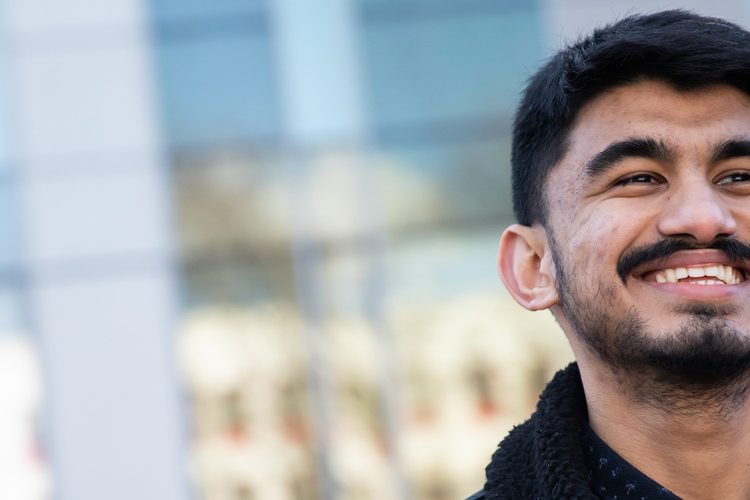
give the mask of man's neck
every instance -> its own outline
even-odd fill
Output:
[[[622,382],[606,367],[598,361],[578,359],[586,397],[591,427],[611,448],[640,471],[686,500],[750,498],[750,405],[747,400],[725,405],[702,405],[698,403],[692,408],[683,407],[681,411],[657,406],[633,395],[630,391],[622,390]]]

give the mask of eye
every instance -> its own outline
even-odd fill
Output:
[[[750,172],[739,171],[741,172],[733,172],[720,178],[716,183],[718,185],[726,185],[742,183],[746,183],[750,182]]]
[[[663,182],[663,179],[652,174],[642,173],[638,173],[619,179],[612,185],[617,186],[640,185],[647,185],[651,184],[655,185]]]

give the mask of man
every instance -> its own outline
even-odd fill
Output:
[[[504,438],[487,469],[486,487],[475,498],[502,499],[621,498],[750,499],[750,189],[750,33],[728,22],[676,10],[623,19],[560,51],[530,81],[516,116],[513,141],[513,201],[518,223],[506,229],[500,241],[498,270],[511,295],[528,310],[550,309],[569,340],[578,362],[557,374],[544,391],[533,417]]]

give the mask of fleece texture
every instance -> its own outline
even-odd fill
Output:
[[[583,433],[587,422],[587,409],[578,366],[574,363],[558,372],[542,393],[536,410],[529,420],[514,428],[500,444],[486,470],[487,479],[481,498],[497,500],[516,499],[521,500],[598,499],[589,486],[588,479],[589,473],[584,461],[581,445]]]

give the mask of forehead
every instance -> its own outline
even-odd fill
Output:
[[[699,152],[703,148],[707,150],[717,143],[733,137],[750,135],[750,97],[734,87],[723,85],[708,86],[696,90],[680,91],[665,82],[646,80],[615,88],[596,97],[582,108],[573,124],[569,138],[569,150],[561,163],[571,159],[584,161],[613,142],[630,137],[648,137],[670,143],[681,153]]]
[[[731,139],[742,138],[750,141],[750,96],[735,88],[725,85],[707,86],[696,90],[680,91],[665,82],[653,80],[645,80],[611,89],[588,102],[579,112],[570,130],[567,150],[561,161],[551,169],[545,181],[544,194],[550,224],[557,224],[562,220],[570,219],[580,207],[575,206],[583,195],[584,183],[583,171],[589,160],[612,144],[630,138],[649,138],[659,142],[669,144],[676,154],[676,160],[683,163],[690,162],[694,165],[705,165],[716,146]]]
[[[560,162],[551,171],[546,188],[550,203],[561,194],[575,189],[578,184],[575,180],[581,173],[585,164],[595,155],[611,144],[632,137],[649,138],[672,145],[679,157],[691,155],[699,159],[708,155],[715,146],[729,139],[740,137],[750,138],[750,97],[736,88],[725,85],[714,85],[688,91],[681,91],[662,81],[646,80],[614,88],[596,97],[582,107],[573,124],[568,139],[568,149]]]

